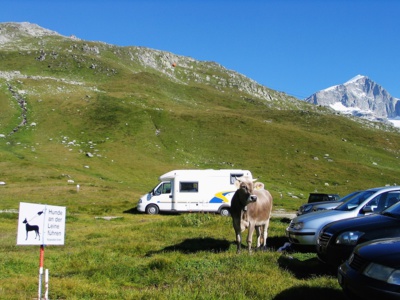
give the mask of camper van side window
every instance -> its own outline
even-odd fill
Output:
[[[167,194],[171,193],[171,184],[170,182],[166,182],[162,184],[154,191],[155,196],[156,195]]]
[[[198,192],[198,182],[180,182],[180,192]]]
[[[165,194],[170,194],[171,192],[171,184],[169,181],[168,183],[164,183],[162,187],[162,193]]]
[[[231,185],[235,184],[236,178],[238,178],[244,175],[242,174],[230,174],[230,184],[233,184]]]

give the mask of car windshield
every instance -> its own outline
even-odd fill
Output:
[[[390,217],[400,218],[400,202],[397,202],[397,203],[389,207],[383,211],[382,212],[383,215],[392,216]]]
[[[363,191],[357,194],[353,197],[348,199],[337,207],[336,206],[335,210],[344,211],[349,211],[353,210],[358,207],[361,203],[373,194],[375,193],[375,191],[369,190],[365,191]]]
[[[349,200],[350,199],[354,198],[356,195],[360,193],[360,191],[355,191],[357,192],[353,192],[339,199],[340,202],[344,202]]]

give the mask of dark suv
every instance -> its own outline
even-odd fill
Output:
[[[309,194],[308,203],[320,202],[329,201],[336,201],[340,199],[340,197],[338,194],[334,194],[316,193],[311,193]]]

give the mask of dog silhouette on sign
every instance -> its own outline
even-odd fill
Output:
[[[25,221],[24,219],[23,223],[26,224],[26,241],[28,238],[28,233],[29,231],[33,231],[36,233],[35,240],[38,236],[40,240],[39,227],[40,226],[34,225],[30,225],[25,217]]]

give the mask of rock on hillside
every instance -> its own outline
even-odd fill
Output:
[[[317,105],[328,106],[336,110],[352,114],[352,115],[374,120],[380,120],[388,118],[394,118],[400,115],[400,104],[399,99],[392,97],[384,88],[365,76],[359,75],[344,83],[316,92],[304,101]]]

